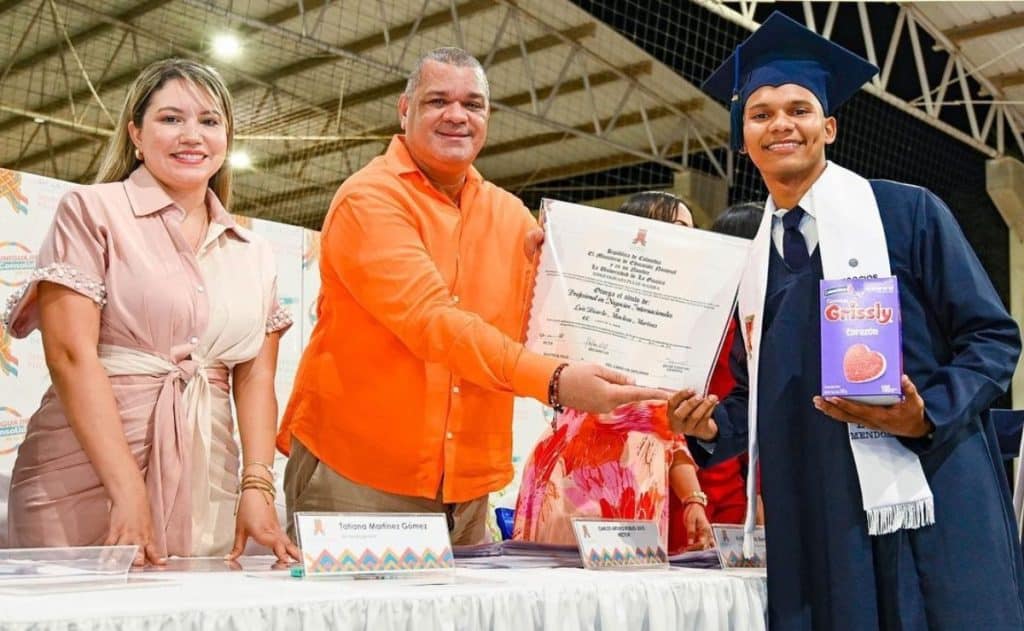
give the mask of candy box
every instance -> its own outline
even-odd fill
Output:
[[[897,403],[902,399],[901,377],[902,363],[900,308],[896,277],[820,280],[820,300],[822,395],[843,397],[863,403],[886,405]]]

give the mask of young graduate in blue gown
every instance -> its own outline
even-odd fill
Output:
[[[877,206],[893,276],[897,276],[902,314],[903,402],[886,407],[820,397],[819,283],[823,274],[814,221],[831,209],[816,206],[796,225],[808,254],[791,266],[783,220],[786,210],[805,203],[827,167],[825,149],[836,137],[836,121],[830,115],[878,70],[872,65],[776,12],[704,84],[710,94],[732,101],[734,147],[748,154],[761,173],[770,194],[772,238],[760,241],[768,249],[766,285],[758,356],[757,427],[767,539],[769,623],[772,630],[955,630],[1024,629],[1021,550],[995,434],[985,412],[1009,385],[1020,350],[1020,334],[945,203],[924,188],[883,180],[869,181]],[[918,458],[934,500],[932,524],[900,528],[889,534],[869,535],[847,423],[856,423],[892,434]],[[670,401],[674,428],[698,439],[690,441],[711,465],[748,448],[748,350],[739,335],[731,355],[738,386],[722,403],[683,392]]]

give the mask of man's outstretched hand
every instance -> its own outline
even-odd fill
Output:
[[[706,441],[712,441],[718,436],[718,430],[717,425],[712,417],[713,412],[718,403],[718,397],[714,395],[699,397],[693,389],[685,389],[678,392],[669,399],[668,406],[669,421],[673,432],[682,434]]]

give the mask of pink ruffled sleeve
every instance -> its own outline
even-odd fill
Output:
[[[76,190],[65,195],[59,205],[54,219],[37,255],[36,267],[25,283],[7,298],[0,320],[13,337],[22,338],[38,327],[40,319],[37,301],[37,287],[40,282],[50,282],[62,285],[89,298],[101,308],[106,304],[106,287],[104,281],[107,265],[107,230],[90,212],[82,195]]]

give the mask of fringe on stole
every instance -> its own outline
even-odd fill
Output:
[[[866,511],[868,531],[871,536],[890,534],[901,529],[915,529],[935,524],[933,497],[916,501],[874,508]]]

